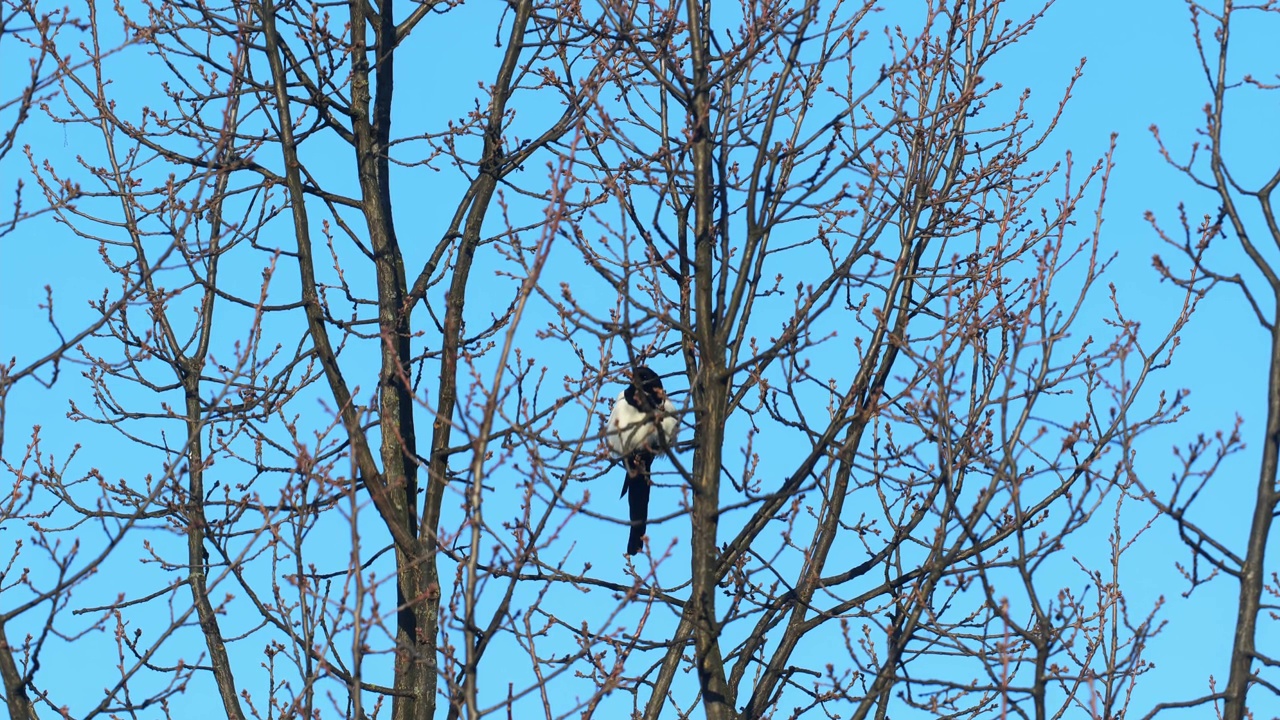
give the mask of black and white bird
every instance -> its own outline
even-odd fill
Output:
[[[650,469],[655,456],[674,443],[678,428],[674,405],[668,398],[658,375],[647,367],[638,365],[632,373],[631,382],[614,403],[607,427],[606,441],[610,449],[621,458],[627,475],[620,495],[629,495],[630,527],[627,554],[634,555],[641,550],[646,528],[650,490]]]

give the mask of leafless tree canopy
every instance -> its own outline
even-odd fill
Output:
[[[2,45],[29,62],[1,98],[3,180],[17,193],[0,242],[46,243],[41,274],[63,253],[81,275],[50,278],[41,334],[0,360],[0,412],[23,400],[0,441],[6,481],[0,529],[15,548],[0,561],[0,675],[10,717],[507,717],[1124,717],[1214,701],[1240,719],[1248,692],[1275,689],[1251,670],[1275,664],[1255,643],[1261,594],[1279,594],[1263,556],[1276,503],[1276,444],[1269,441],[1248,552],[1215,541],[1185,511],[1240,436],[1197,441],[1172,492],[1143,474],[1137,442],[1184,413],[1183,394],[1160,378],[1197,303],[1212,283],[1237,282],[1274,340],[1278,282],[1231,202],[1260,199],[1271,235],[1270,192],[1236,186],[1218,149],[1224,92],[1236,79],[1211,72],[1210,160],[1184,169],[1222,196],[1223,211],[1177,244],[1192,261],[1159,268],[1182,289],[1182,305],[1138,328],[1108,286],[1113,251],[1101,229],[1112,161],[1047,152],[1062,112],[1031,112],[1027,92],[1001,85],[997,66],[1022,56],[1046,9],[995,0],[700,2],[512,0],[501,2],[139,1],[53,9],[32,0],[3,0]],[[1134,506],[1167,514],[1198,560],[1194,584],[1216,571],[1240,579],[1242,622],[1224,691],[1134,704],[1162,609],[1125,600],[1123,558],[1147,526],[1125,522]],[[622,465],[606,450],[604,419],[634,366],[657,370],[677,410],[679,438],[655,457],[647,544],[629,559]],[[1266,278],[1250,286],[1203,262],[1208,239],[1227,228]],[[1225,15],[1199,12],[1206,69],[1227,42]],[[1280,437],[1280,362],[1274,362],[1268,438]],[[1034,91],[1067,102],[1081,69]]]

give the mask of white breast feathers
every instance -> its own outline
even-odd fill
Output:
[[[664,399],[662,411],[651,415],[633,406],[625,399],[625,392],[619,394],[615,402],[608,422],[606,440],[608,447],[617,455],[626,456],[642,448],[657,450],[663,445],[660,436],[668,447],[674,443],[678,430],[678,422],[675,415],[676,409],[670,399]]]

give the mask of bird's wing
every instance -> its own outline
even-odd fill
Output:
[[[613,453],[619,455],[626,455],[623,433],[624,421],[629,409],[634,410],[625,399],[625,393],[620,393],[614,402],[606,428],[606,444]]]
[[[669,398],[664,401],[664,417],[661,419],[660,424],[663,441],[670,447],[674,445],[679,432],[679,422],[676,413],[676,408]]]

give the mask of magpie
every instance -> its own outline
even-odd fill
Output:
[[[629,495],[630,533],[626,555],[635,555],[641,550],[646,528],[650,490],[650,469],[655,456],[674,443],[678,428],[674,405],[668,398],[658,375],[647,366],[637,366],[632,373],[630,383],[614,403],[607,427],[606,442],[613,453],[621,457],[626,474],[620,497]]]

